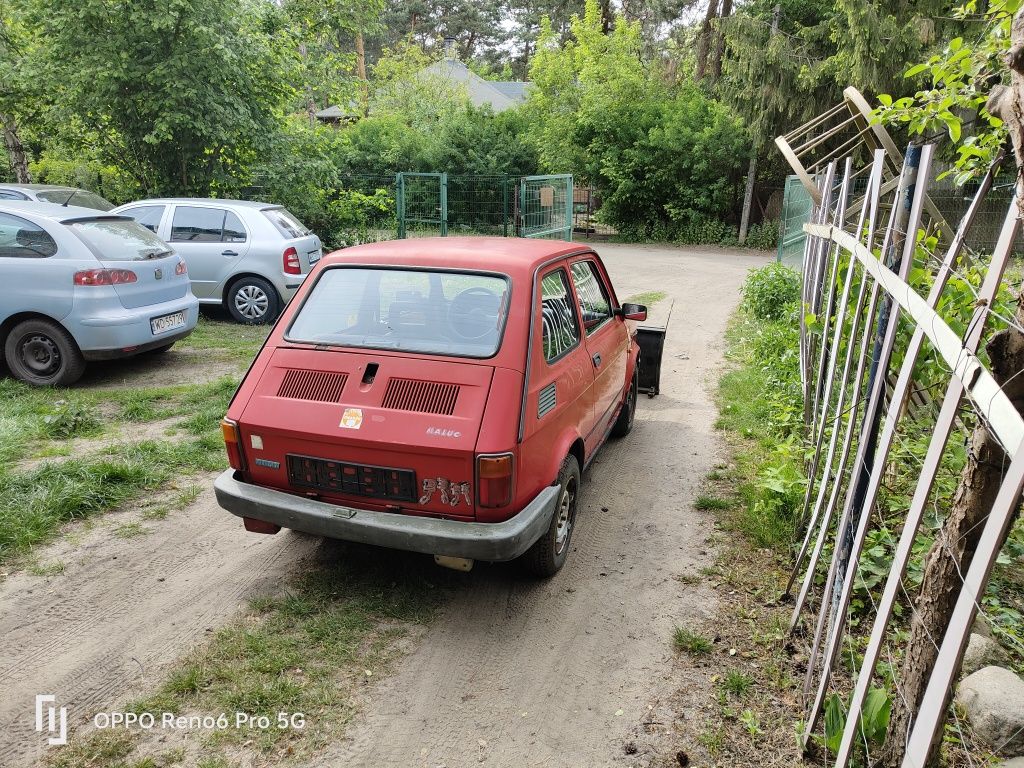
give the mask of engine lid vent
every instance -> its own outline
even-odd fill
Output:
[[[382,408],[445,415],[453,415],[460,388],[459,385],[401,378],[391,378],[388,383],[382,403]]]
[[[340,398],[348,377],[347,373],[342,373],[293,369],[288,369],[277,392],[278,397],[324,402],[338,402]]]

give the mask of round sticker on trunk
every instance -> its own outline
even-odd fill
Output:
[[[343,413],[339,426],[342,428],[355,429],[360,429],[363,417],[361,409],[355,408],[347,408]]]

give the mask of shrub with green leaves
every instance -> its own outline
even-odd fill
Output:
[[[756,318],[764,320],[779,320],[787,314],[792,303],[798,301],[800,294],[800,277],[795,271],[779,263],[772,263],[765,267],[751,272],[742,290],[744,307]]]

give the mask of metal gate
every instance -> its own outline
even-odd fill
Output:
[[[520,237],[550,239],[572,240],[573,220],[573,177],[569,174],[555,175],[529,176],[521,178],[519,203],[520,211],[518,233]]]
[[[398,173],[396,177],[396,201],[398,228],[398,238],[402,239],[411,236],[430,236],[435,235],[448,236],[448,208],[447,193],[448,181],[446,173]]]
[[[812,209],[812,199],[797,175],[789,175],[786,180],[781,216],[777,260],[789,266],[799,266],[802,260],[806,237],[803,225],[809,222]]]

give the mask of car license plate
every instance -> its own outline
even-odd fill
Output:
[[[322,250],[315,250],[317,251],[307,252],[309,266],[312,266],[320,260],[322,256]]]
[[[159,335],[185,326],[185,315],[184,310],[171,314],[151,319],[151,328],[153,335]]]

